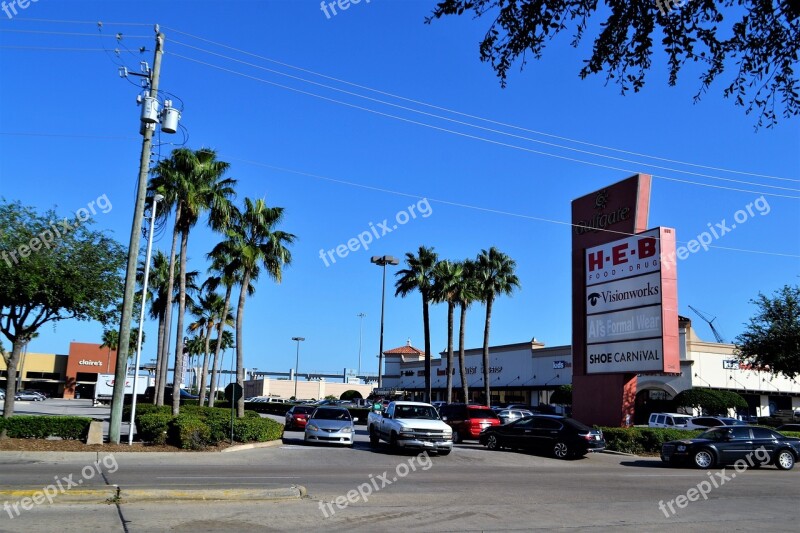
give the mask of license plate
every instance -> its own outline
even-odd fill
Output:
[[[434,447],[435,445],[434,443],[425,441],[427,442],[423,442],[423,445],[426,447]]]

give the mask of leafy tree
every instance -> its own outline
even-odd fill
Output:
[[[434,302],[446,302],[448,306],[447,323],[448,332],[447,349],[446,403],[452,403],[453,367],[454,316],[455,307],[457,303],[458,286],[463,276],[463,264],[444,260],[437,262],[433,269],[434,283],[432,297]]]
[[[485,401],[487,406],[491,404],[489,373],[490,366],[489,353],[489,337],[493,304],[496,297],[500,295],[509,295],[520,286],[518,278],[515,274],[516,262],[507,255],[501,252],[493,246],[488,250],[482,250],[477,259],[475,274],[477,281],[479,299],[486,304],[486,312],[483,345],[483,372]]]
[[[23,347],[44,324],[71,319],[109,322],[116,314],[116,304],[122,297],[122,273],[127,259],[122,246],[101,232],[89,230],[90,220],[60,218],[53,209],[39,214],[34,208],[1,200],[0,205],[0,331],[11,344],[11,354],[2,354],[7,367],[4,418],[13,416],[17,368]]]
[[[245,301],[246,295],[250,294],[250,283],[257,280],[263,268],[272,280],[281,283],[283,270],[291,264],[291,253],[287,246],[294,243],[296,236],[276,228],[283,222],[284,207],[268,207],[263,199],[253,200],[245,197],[244,211],[234,210],[231,221],[225,232],[226,238],[213,249],[212,254],[237,258],[239,273],[235,275],[241,287],[237,306],[235,330],[236,331],[237,383],[243,387],[244,371],[242,333]],[[240,398],[237,404],[237,417],[244,417],[244,398]]]
[[[479,46],[481,61],[490,63],[500,80],[502,87],[506,85],[509,70],[521,59],[520,68],[525,66],[528,54],[537,59],[541,58],[547,44],[563,31],[572,33],[571,46],[578,47],[586,32],[596,31],[591,54],[579,72],[581,79],[604,71],[607,82],[613,80],[619,84],[623,94],[632,88],[636,93],[644,86],[646,73],[651,67],[654,50],[665,50],[669,67],[668,85],[675,85],[680,71],[687,63],[699,63],[703,69],[695,102],[727,68],[733,67],[732,79],[722,94],[734,98],[734,103],[758,114],[758,126],[776,124],[779,112],[787,118],[800,112],[800,99],[795,71],[800,50],[800,4],[795,0],[759,1],[744,0],[650,1],[625,1],[607,0],[603,3],[583,0],[445,0],[439,1],[426,23],[447,15],[459,15],[472,11],[476,17],[493,19]]]
[[[676,406],[688,408],[699,408],[710,414],[726,414],[728,408],[747,408],[749,404],[738,394],[731,391],[725,391],[703,388],[691,388],[683,391],[676,395],[674,399]]]
[[[567,385],[562,385],[556,388],[553,393],[550,399],[550,404],[563,405],[572,405],[572,395],[573,389],[571,384]]]
[[[433,248],[427,248],[420,245],[417,256],[410,252],[406,253],[406,262],[407,268],[396,271],[397,280],[395,284],[396,291],[394,295],[404,297],[415,291],[419,291],[422,299],[425,353],[425,401],[431,401],[431,355],[430,336],[429,303],[432,299],[432,293],[434,282],[433,269],[437,262],[438,257]]]
[[[787,285],[777,291],[772,299],[760,293],[758,298],[750,301],[758,306],[758,312],[750,320],[744,332],[735,339],[736,353],[740,361],[769,371],[774,374],[783,374],[792,379],[800,375],[800,286],[791,287]]]

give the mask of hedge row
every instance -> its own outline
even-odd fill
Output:
[[[137,408],[135,422],[139,439],[156,444],[170,444],[186,449],[200,449],[231,439],[231,411],[224,408],[211,408],[185,405],[177,417],[172,417],[171,406],[162,406],[146,405],[141,411]],[[280,439],[283,434],[283,425],[267,418],[261,418],[257,412],[245,411],[245,417],[233,420],[233,439],[238,442],[261,442]]]
[[[616,451],[635,454],[648,453],[660,453],[662,444],[669,441],[683,439],[692,438],[701,433],[701,430],[685,430],[661,428],[633,428],[601,427],[606,443],[606,449]]]
[[[7,419],[0,417],[0,431],[5,429],[9,438],[33,438],[44,439],[50,437],[58,437],[69,440],[86,439],[92,418],[69,416],[49,416],[17,415]]]

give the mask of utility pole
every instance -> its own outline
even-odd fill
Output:
[[[129,245],[122,313],[120,325],[118,349],[109,428],[109,443],[119,444],[120,440],[125,381],[128,356],[133,305],[135,295],[136,275],[141,233],[146,196],[147,180],[150,164],[152,139],[156,124],[143,122],[144,127],[137,192]],[[157,95],[165,35],[155,25],[156,41],[152,73],[149,76],[149,97],[155,100]]]

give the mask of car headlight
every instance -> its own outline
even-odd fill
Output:
[[[404,437],[413,437],[414,435],[414,433],[413,432],[401,431],[399,434],[399,436]]]
[[[677,447],[677,451],[683,452],[686,451],[687,447],[686,445],[678,445]]]
[[[316,424],[310,423],[306,426],[308,430],[314,431],[318,431],[319,429],[319,428]]]
[[[342,434],[343,433],[351,433],[353,432],[353,428],[348,426],[341,429]]]

